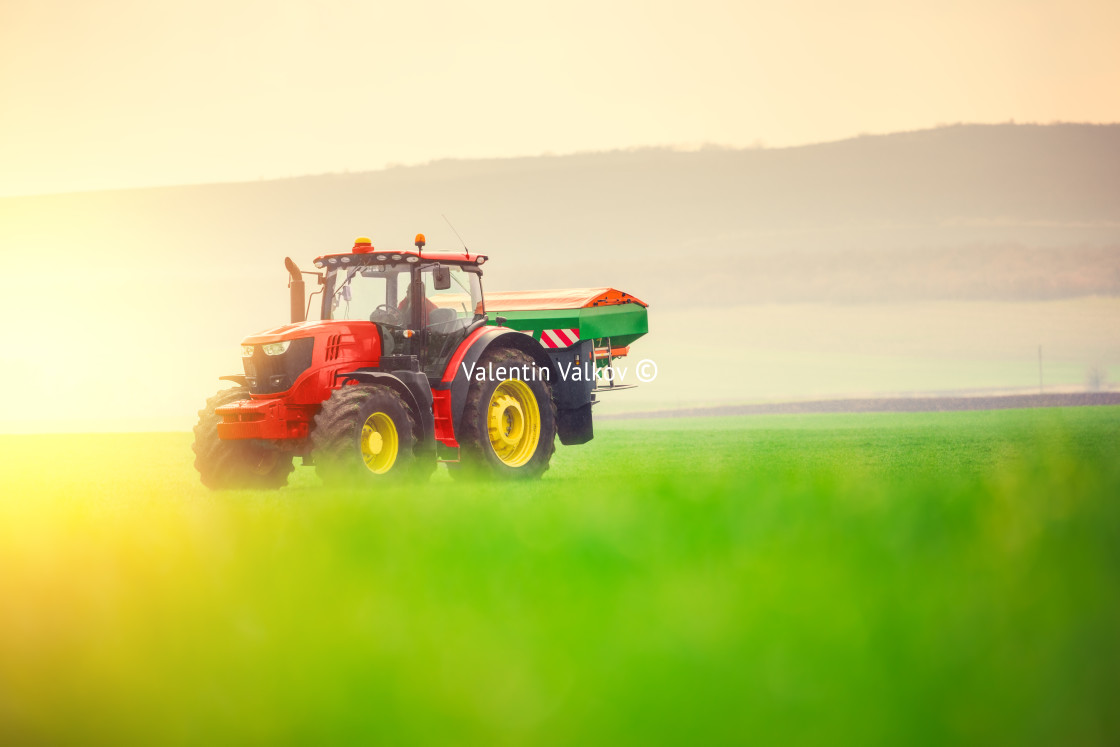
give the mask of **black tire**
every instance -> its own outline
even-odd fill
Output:
[[[551,386],[543,370],[523,351],[506,348],[485,351],[478,365],[486,371],[512,368],[525,373],[518,377],[487,377],[482,381],[471,381],[458,436],[461,464],[449,471],[453,478],[495,477],[501,479],[538,479],[548,470],[555,447],[556,425],[556,407],[551,394]],[[489,433],[488,424],[495,391],[504,383],[520,378],[531,393],[539,415],[539,437],[530,455],[523,464],[512,465],[498,453]]]
[[[192,448],[195,454],[194,466],[198,470],[203,484],[213,490],[242,489],[277,489],[285,485],[293,468],[291,455],[251,440],[223,440],[218,437],[217,426],[221,418],[215,411],[219,406],[250,398],[249,391],[243,386],[220,391],[207,400],[205,409],[199,411],[199,420],[194,429],[194,441]]]
[[[400,394],[389,387],[378,385],[348,385],[334,391],[315,417],[311,434],[312,456],[318,474],[325,483],[331,485],[360,485],[378,481],[426,479],[436,467],[435,450],[420,443],[420,432],[415,414]],[[387,422],[392,424],[391,431],[396,440],[391,461],[381,450],[389,437],[385,430]],[[378,442],[375,446],[363,432],[367,425],[371,429],[364,432],[370,436],[377,430]]]

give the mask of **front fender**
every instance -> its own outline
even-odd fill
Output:
[[[400,394],[416,415],[421,429],[421,441],[426,445],[434,439],[434,422],[431,390],[427,385],[427,380],[422,373],[403,371],[395,373],[364,369],[358,369],[354,371],[336,373],[336,379],[343,385],[351,381],[366,384],[386,386]],[[407,382],[401,377],[408,377]]]

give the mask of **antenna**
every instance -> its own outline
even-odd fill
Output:
[[[450,221],[445,214],[440,214],[444,219],[463,245],[464,255],[468,255],[469,253],[466,243]]]

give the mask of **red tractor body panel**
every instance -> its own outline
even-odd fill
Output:
[[[433,410],[436,440],[449,447],[456,448],[460,446],[455,436],[451,394],[450,388],[441,390],[433,390]]]
[[[285,397],[274,398],[241,400],[215,409],[223,419],[217,426],[218,436],[224,440],[247,439],[260,439],[277,440],[306,438],[309,433],[309,426],[315,407],[291,405]]]
[[[458,372],[460,372],[461,364],[467,353],[476,342],[483,336],[489,332],[493,331],[496,327],[484,326],[473,331],[459,346],[454,354],[451,358],[440,381],[445,384],[451,383],[455,378]]]
[[[253,394],[250,399],[231,403],[215,410],[223,418],[217,427],[221,439],[265,439],[269,440],[306,439],[311,421],[321,405],[338,385],[337,375],[361,367],[377,367],[380,361],[381,342],[375,325],[352,321],[317,321],[283,326],[254,335],[243,340],[245,345],[259,345],[310,338],[314,339],[310,364],[284,391],[262,394]]]

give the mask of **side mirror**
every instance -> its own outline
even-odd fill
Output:
[[[445,266],[436,266],[433,272],[434,275],[433,282],[435,290],[448,290],[451,286],[451,282],[450,269]]]

